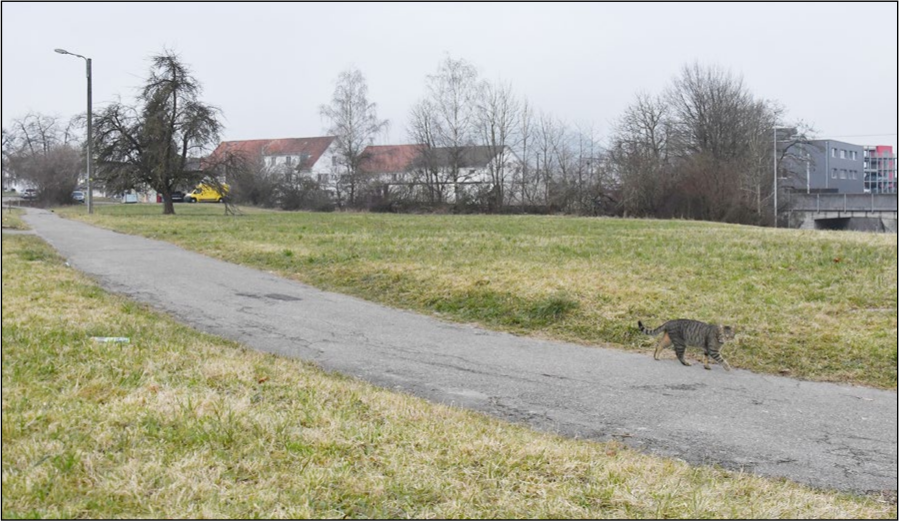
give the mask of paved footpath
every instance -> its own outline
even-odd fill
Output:
[[[801,381],[738,370],[729,373],[716,366],[706,372],[699,363],[686,369],[670,357],[656,363],[649,355],[525,338],[454,324],[320,290],[261,271],[226,263],[162,242],[121,234],[64,219],[46,211],[30,210],[24,220],[67,259],[71,265],[99,281],[103,288],[149,304],[198,329],[234,340],[258,350],[313,361],[322,367],[439,402],[468,408],[545,431],[592,440],[617,440],[644,452],[773,477],[783,477],[817,487],[856,492],[897,490],[897,392]]]

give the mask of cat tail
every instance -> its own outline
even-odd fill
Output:
[[[651,336],[656,336],[661,333],[664,329],[664,325],[654,330],[649,330],[643,325],[641,321],[638,321],[638,327],[642,333]]]

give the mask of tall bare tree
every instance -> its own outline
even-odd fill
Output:
[[[211,174],[217,165],[207,163],[202,170],[196,160],[218,142],[221,127],[220,110],[199,100],[202,88],[198,80],[192,76],[189,68],[172,52],[167,51],[151,58],[150,73],[134,107],[113,102],[94,119],[98,178],[107,184],[122,187],[148,186],[162,195],[164,204],[163,214],[175,214],[171,193],[179,186],[195,184],[204,179],[216,185],[219,181]],[[215,161],[227,161],[223,156]]]
[[[610,183],[603,165],[604,155],[597,140],[595,128],[592,124],[582,124],[577,127],[576,134],[576,147],[577,159],[575,171],[575,192],[573,196],[573,204],[577,213],[586,214],[608,213],[612,210],[610,205],[615,201],[613,195],[614,185]]]
[[[491,205],[494,211],[501,211],[507,203],[506,192],[510,179],[507,165],[511,157],[511,151],[518,143],[517,125],[521,108],[513,93],[510,85],[484,82],[479,87],[476,107],[475,128],[481,144],[486,147],[493,160],[488,163],[488,173],[491,183]]]
[[[556,200],[557,186],[556,178],[559,167],[559,157],[557,153],[564,133],[563,125],[548,113],[542,113],[536,123],[535,136],[535,175],[540,188],[539,201],[547,210],[552,210]]]
[[[518,197],[522,205],[532,206],[536,205],[539,192],[539,178],[532,167],[533,162],[535,135],[535,118],[533,108],[526,98],[522,103],[518,121],[518,135],[519,139],[517,148],[521,166],[516,185],[519,191]]]
[[[474,112],[478,75],[474,66],[463,59],[455,60],[448,55],[438,67],[437,74],[428,76],[427,81],[427,90],[431,101],[430,105],[434,110],[435,134],[437,138],[437,145],[447,149],[444,154],[449,181],[455,192],[455,200],[459,201],[461,193],[461,183],[467,180],[467,174],[462,171],[465,158],[465,148],[474,144],[475,120]]]
[[[329,123],[327,133],[336,136],[336,153],[344,173],[339,177],[338,186],[339,193],[343,193],[345,186],[350,206],[354,205],[361,180],[360,164],[364,161],[364,149],[373,143],[375,137],[387,129],[389,122],[378,118],[376,103],[369,101],[367,84],[364,76],[358,69],[352,68],[339,73],[331,103],[320,107],[320,113]]]
[[[641,93],[618,120],[614,127],[609,148],[609,156],[620,184],[621,202],[624,211],[634,215],[658,215],[666,194],[670,189],[672,182],[669,166],[669,149],[671,132],[670,107],[663,99]]]
[[[433,206],[445,203],[447,199],[447,186],[450,186],[439,163],[439,158],[437,152],[440,138],[437,133],[436,108],[430,99],[424,98],[414,105],[410,112],[410,122],[407,132],[411,140],[415,143],[423,145],[421,152],[413,165],[413,182],[417,185],[423,187],[426,202]]]

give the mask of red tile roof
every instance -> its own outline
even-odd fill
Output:
[[[364,157],[360,165],[360,171],[373,174],[394,173],[399,173],[409,171],[413,163],[419,156],[425,145],[388,145],[386,146],[368,146],[363,153]]]
[[[224,141],[217,147],[212,156],[229,152],[242,155],[245,160],[260,159],[264,156],[279,156],[284,155],[299,156],[308,153],[308,160],[307,164],[309,168],[313,166],[335,140],[335,136],[327,136],[323,137],[303,138],[268,139],[235,141]]]

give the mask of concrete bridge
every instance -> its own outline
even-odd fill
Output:
[[[897,233],[897,194],[811,194],[793,193],[788,199],[788,220],[790,228],[811,229],[822,229],[868,231]]]

